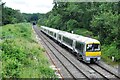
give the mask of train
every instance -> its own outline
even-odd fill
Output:
[[[47,35],[52,38],[56,41],[70,49],[72,52],[76,54],[77,59],[84,61],[86,63],[99,62],[101,58],[101,51],[100,42],[97,40],[92,38],[81,36],[83,35],[79,35],[71,33],[64,31],[59,30],[52,28],[47,27],[45,26],[41,26],[41,29],[40,30]]]

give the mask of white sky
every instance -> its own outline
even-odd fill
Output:
[[[19,10],[23,13],[46,13],[50,11],[51,9],[52,11],[52,8],[54,4],[53,5],[53,0],[2,0],[2,2],[6,2],[5,6],[10,7],[14,9],[18,9]]]

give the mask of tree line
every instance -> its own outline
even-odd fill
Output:
[[[26,22],[31,22],[36,21],[37,23],[37,21],[41,16],[42,15],[44,14],[36,13],[21,13],[20,10],[15,10],[9,7],[5,6],[5,3],[1,3],[3,4],[0,4],[0,6],[2,14],[2,25],[11,24],[19,23]]]

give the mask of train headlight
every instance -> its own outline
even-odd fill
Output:
[[[96,59],[100,60],[102,58],[99,57]]]
[[[90,61],[90,58],[88,57],[85,58],[87,59],[85,60]]]

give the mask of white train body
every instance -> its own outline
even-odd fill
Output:
[[[81,59],[82,57],[82,60],[88,63],[90,63],[91,60],[95,61],[99,61],[101,57],[100,58],[101,54],[100,47],[100,42],[98,40],[82,36],[75,34],[70,33],[63,31],[51,28],[45,27],[46,26],[41,26],[41,31],[45,33],[60,43],[64,45],[70,49],[77,54],[77,57]]]

